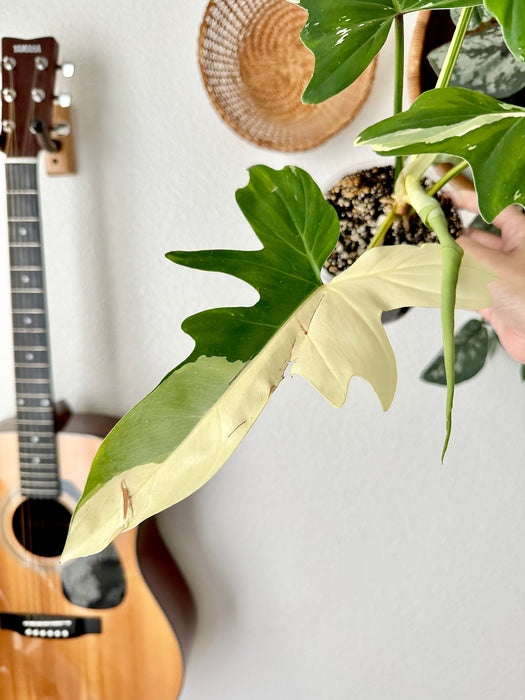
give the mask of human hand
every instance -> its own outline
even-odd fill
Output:
[[[501,237],[471,228],[457,240],[461,247],[495,272],[499,279],[490,283],[489,287],[493,298],[493,307],[479,311],[493,327],[502,345],[514,359],[525,364],[525,214],[514,206],[509,206],[498,215],[492,223],[501,230]],[[479,213],[476,194],[473,189],[460,189],[451,194],[455,204],[459,208]]]

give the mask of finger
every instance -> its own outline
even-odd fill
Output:
[[[475,213],[479,213],[477,197],[475,190],[472,188],[464,187],[460,188],[447,189],[447,194],[451,199],[456,208],[466,210]]]
[[[494,220],[494,225],[501,229],[505,245],[504,246],[506,250],[512,250],[525,241],[525,214],[515,206],[509,206],[500,213]]]
[[[497,235],[486,232],[476,229],[468,229],[466,235],[469,239],[475,241],[488,248],[496,250],[501,250],[503,246],[503,242],[501,237]]]
[[[477,241],[465,236],[461,236],[457,241],[465,251],[470,254],[483,264],[489,267],[500,277],[505,275],[508,265],[508,258],[506,254],[498,250],[493,249],[481,244]]]
[[[517,361],[525,364],[525,336],[516,329],[505,324],[499,317],[497,313],[494,313],[492,308],[488,308],[479,311],[482,315],[492,326],[498,337],[500,342],[507,352]]]

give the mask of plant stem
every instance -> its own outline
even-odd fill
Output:
[[[400,113],[403,107],[404,70],[404,23],[403,14],[401,13],[395,17],[395,76],[394,99],[394,106],[393,111],[394,115]],[[404,160],[402,156],[397,156],[395,160],[395,180],[397,178],[402,169],[404,164]]]
[[[386,234],[392,225],[395,219],[395,213],[393,208],[387,215],[377,229],[373,237],[367,247],[367,250],[378,246],[382,243]]]
[[[456,290],[461,262],[463,255],[463,250],[450,235],[446,218],[438,201],[425,192],[418,178],[410,174],[406,179],[406,187],[409,198],[424,224],[434,231],[438,238],[441,246],[442,260],[441,310],[443,337],[443,350],[447,387],[446,418],[446,435],[442,455],[442,462],[446,452],[451,434],[453,401],[455,385],[455,357],[454,316],[456,296]]]
[[[448,86],[460,52],[472,15],[474,7],[467,7],[462,9],[460,17],[442,67],[435,88],[437,89]],[[414,160],[414,166],[423,158],[428,156],[424,154],[420,154]]]
[[[448,86],[466,33],[473,13],[473,7],[463,8],[443,65],[435,87],[439,88]]]
[[[453,167],[434,184],[427,192],[428,195],[432,196],[435,194],[445,185],[457,175],[468,167],[468,163],[466,161],[462,161],[462,162]]]
[[[394,222],[396,214],[392,209],[379,226],[367,247],[369,249],[379,246],[383,241],[386,234]],[[463,161],[452,168],[433,185],[427,192],[428,196],[433,196],[435,194],[446,184],[458,174],[468,167],[467,161]],[[415,213],[415,209],[412,207],[407,214],[410,216]]]
[[[437,82],[436,88],[444,87],[448,85],[458,57],[474,8],[469,7],[463,9]],[[394,114],[402,110],[404,51],[404,34],[403,15],[398,15],[395,22],[396,34],[396,61],[394,107]],[[393,209],[385,218],[376,231],[367,248],[368,249],[381,245],[386,234],[394,222],[396,214]],[[467,167],[468,163],[464,162],[453,168],[434,185],[429,191],[429,195],[433,195],[453,177]],[[394,181],[396,181],[403,167],[403,160],[398,155],[395,162],[395,172]],[[423,154],[415,158],[416,162],[420,159],[429,157]],[[415,211],[411,208],[410,215]]]

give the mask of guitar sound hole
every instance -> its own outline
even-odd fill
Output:
[[[64,596],[72,603],[85,608],[100,609],[115,607],[124,599],[126,588],[125,574],[114,545],[109,545],[106,549],[99,553],[72,561],[61,568],[62,585]],[[71,514],[63,505],[54,500],[27,499],[18,506],[13,517],[13,531],[17,540],[28,552],[41,557],[57,557],[61,555],[66,541]]]
[[[55,500],[41,499],[27,499],[18,506],[13,517],[13,531],[17,540],[26,550],[35,555],[45,557],[59,557],[64,547],[71,517],[70,512],[61,504]]]

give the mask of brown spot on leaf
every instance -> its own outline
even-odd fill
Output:
[[[228,440],[242,425],[243,425],[248,421],[244,420],[235,427],[230,433],[227,437]]]
[[[123,502],[123,516],[125,522],[128,518],[128,513],[132,515],[132,504],[131,495],[129,490],[124,480],[121,480],[121,487]]]

